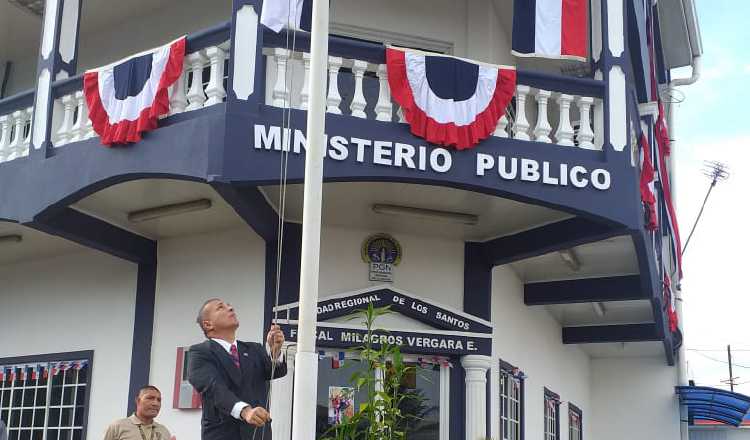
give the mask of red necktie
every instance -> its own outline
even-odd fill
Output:
[[[231,347],[230,352],[233,362],[238,369],[240,368],[240,361],[237,348],[234,344]]]

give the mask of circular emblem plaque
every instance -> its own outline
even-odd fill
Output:
[[[382,263],[396,265],[400,263],[402,252],[401,246],[397,240],[388,234],[379,233],[369,236],[363,243],[361,252],[363,260],[367,263]]]

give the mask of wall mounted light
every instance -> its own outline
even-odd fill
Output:
[[[9,234],[11,235],[6,235],[0,236],[0,245],[5,244],[12,244],[21,242],[24,238],[20,235],[16,234]]]
[[[372,211],[379,214],[389,215],[406,216],[418,218],[424,218],[450,222],[467,225],[476,225],[478,222],[478,216],[476,215],[456,212],[436,210],[396,205],[382,204],[372,204]]]
[[[149,208],[128,213],[128,220],[133,223],[137,223],[164,217],[177,215],[190,212],[206,210],[211,208],[212,204],[211,199],[199,199],[197,200],[172,204]]]

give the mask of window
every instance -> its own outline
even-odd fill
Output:
[[[11,359],[0,359],[0,417],[7,426],[9,440],[81,440],[85,438],[87,415],[91,358],[92,352],[78,352],[64,355],[27,357]]]
[[[560,400],[559,395],[545,388],[544,391],[544,440],[559,440],[559,412]]]
[[[569,402],[569,440],[582,440],[582,411],[576,406]]]
[[[502,440],[522,440],[523,412],[523,405],[524,375],[518,368],[500,360],[500,431]]]
[[[441,438],[441,429],[448,430],[447,426],[441,427],[441,416],[447,409],[447,394],[442,393],[442,376],[448,376],[448,362],[422,359],[406,355],[403,359],[409,364],[416,367],[416,371],[404,377],[401,383],[402,390],[417,394],[420,399],[405,399],[400,406],[402,413],[416,416],[412,421],[408,421],[406,426],[402,427],[410,440],[435,440]],[[366,370],[366,365],[350,353],[334,352],[322,352],[318,364],[318,373],[316,431],[316,438],[321,438],[334,424],[360,410],[367,397],[366,391],[352,392],[350,379],[355,372]],[[375,374],[382,375],[384,370],[377,369]]]

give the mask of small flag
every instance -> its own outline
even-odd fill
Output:
[[[335,369],[341,368],[344,364],[345,360],[345,353],[343,352],[339,352],[336,357],[332,357],[332,368]]]
[[[16,374],[15,367],[12,367],[10,371],[9,380],[11,382],[15,381],[16,379]]]
[[[23,366],[25,367],[20,368],[19,380],[21,381],[25,381],[27,377],[27,370],[28,366]]]
[[[262,8],[260,22],[268,28],[278,33],[284,28],[302,30],[309,32],[311,31],[312,14],[312,0],[264,0]]]
[[[0,382],[1,384],[4,380],[5,376],[5,367],[0,367]]]
[[[47,367],[43,366],[41,366],[43,377],[44,379],[48,379],[49,373],[49,371]]]
[[[326,357],[325,353],[326,352],[321,350],[321,351],[318,352],[319,361],[320,360],[321,360],[325,358]]]
[[[34,380],[38,380],[38,370],[39,366],[37,365],[33,367],[32,366],[31,375],[31,379]]]
[[[587,61],[587,0],[514,0],[513,26],[512,33],[512,53],[517,56],[524,57],[536,57],[558,59],[570,59],[582,61]]]

